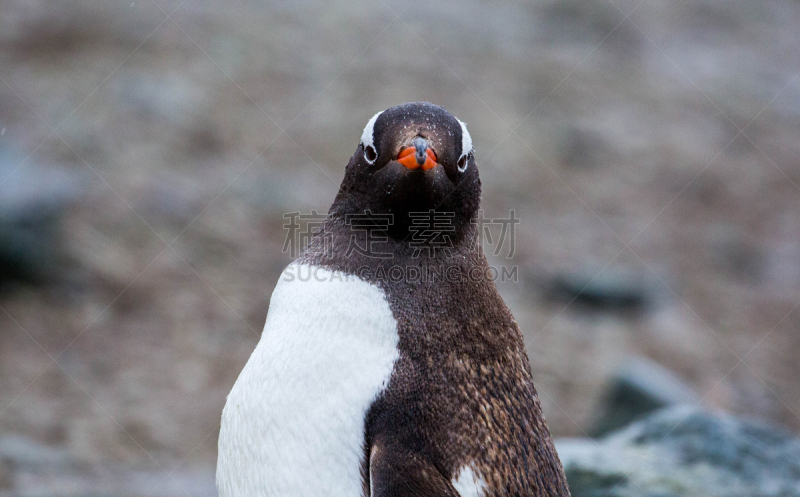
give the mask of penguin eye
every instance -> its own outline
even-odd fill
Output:
[[[473,154],[473,152],[471,152],[466,155],[460,157],[457,163],[458,171],[463,173],[466,169],[468,166],[469,161]]]
[[[373,164],[377,158],[377,153],[375,149],[372,145],[366,145],[364,148],[364,157],[366,161],[370,164]]]

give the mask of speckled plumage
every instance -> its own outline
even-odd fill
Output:
[[[490,278],[474,278],[475,268],[489,268],[477,238],[476,226],[470,222],[478,212],[480,183],[472,155],[463,173],[456,163],[461,154],[460,122],[443,109],[424,103],[386,110],[375,124],[378,159],[371,168],[387,167],[385,161],[394,157],[408,136],[420,131],[435,144],[441,168],[452,184],[449,190],[435,181],[403,189],[401,185],[393,190],[393,203],[374,203],[375,188],[365,188],[361,173],[367,168],[360,146],[349,163],[343,185],[327,219],[301,260],[347,273],[371,274],[372,282],[384,290],[398,324],[399,354],[388,388],[380,394],[366,415],[364,467],[365,489],[373,488],[373,495],[457,495],[453,483],[466,467],[483,482],[483,496],[569,496],[564,474],[549,433],[534,386],[521,332]],[[402,219],[404,209],[424,211],[429,208],[456,213],[452,249],[420,254],[410,243]],[[377,252],[394,254],[390,260],[343,254],[355,235],[357,243],[367,241],[366,233],[353,233],[346,224],[346,215],[368,208],[374,213],[392,213],[396,219],[385,240],[375,246]],[[470,275],[462,281],[394,281],[373,276],[387,273],[395,266],[437,269],[442,274]],[[377,464],[384,468],[378,478],[370,467]],[[441,190],[438,197],[424,189]]]
[[[289,287],[301,304],[286,304],[277,311],[286,319],[288,310],[297,314],[297,326],[308,334],[320,362],[340,365],[320,372],[259,345],[228,400],[220,442],[221,493],[226,497],[258,495],[338,495],[334,489],[376,497],[569,496],[565,477],[541,411],[520,329],[487,274],[488,264],[480,246],[474,221],[480,204],[480,182],[467,127],[441,107],[414,102],[377,113],[367,125],[328,216],[294,266],[322,269],[326,274],[353,276],[356,286],[311,284],[321,308],[305,300],[301,287]],[[409,212],[452,213],[445,234],[452,243],[444,250],[420,250]],[[437,165],[429,170],[411,169],[395,160],[419,136],[435,154]],[[336,375],[325,391],[292,387],[287,391],[269,378],[293,378],[291,363],[306,382],[314,382],[315,374]],[[278,333],[264,344],[298,355],[275,338],[283,336],[296,348],[290,320],[271,327],[269,317],[264,333]],[[392,216],[392,223],[369,222],[354,230],[351,215]],[[374,332],[383,335],[376,343],[367,322],[351,311],[358,308],[369,314],[376,308]],[[357,361],[392,358],[390,366],[379,371]],[[360,404],[356,410],[349,404],[333,409],[343,398],[335,392],[341,388]],[[339,352],[323,347],[329,335],[347,357],[348,361],[338,362]],[[359,419],[326,419],[325,414],[342,411]],[[427,278],[392,278],[395,268]],[[329,402],[319,410],[311,409],[312,394]],[[272,302],[294,302],[276,289]],[[348,462],[338,473],[337,446]],[[313,471],[313,463],[326,471],[328,483]],[[246,461],[237,451],[238,444],[250,455]],[[369,247],[370,254],[352,250],[353,246]],[[278,368],[272,373],[257,373],[262,368]],[[349,338],[348,325],[357,328],[355,335]],[[259,362],[262,355],[272,357],[268,364]]]

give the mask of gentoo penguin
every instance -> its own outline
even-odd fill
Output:
[[[520,329],[496,289],[478,239],[476,223],[481,191],[471,138],[465,125],[444,109],[428,103],[406,103],[376,114],[368,121],[328,215],[303,252],[285,270],[273,292],[262,337],[229,394],[222,414],[216,482],[221,497],[293,496],[380,497],[569,496],[568,486],[540,407]]]

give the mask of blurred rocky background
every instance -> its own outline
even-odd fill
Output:
[[[138,0],[94,1],[8,0],[0,3],[0,496],[212,496],[219,418],[225,397],[259,337],[273,286],[291,256],[284,252],[286,212],[326,212],[366,121],[377,111],[405,101],[427,100],[444,106],[470,125],[484,187],[484,212],[488,218],[518,217],[511,257],[507,248],[489,257],[495,266],[518,267],[518,280],[498,284],[523,330],[545,413],[569,469],[573,495],[797,495],[800,411],[800,4],[794,0],[598,0],[412,2]]]

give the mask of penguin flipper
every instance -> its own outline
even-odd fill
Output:
[[[451,482],[446,479],[436,467],[422,457],[400,447],[375,442],[371,448],[369,462],[369,481],[370,497],[460,497]]]

